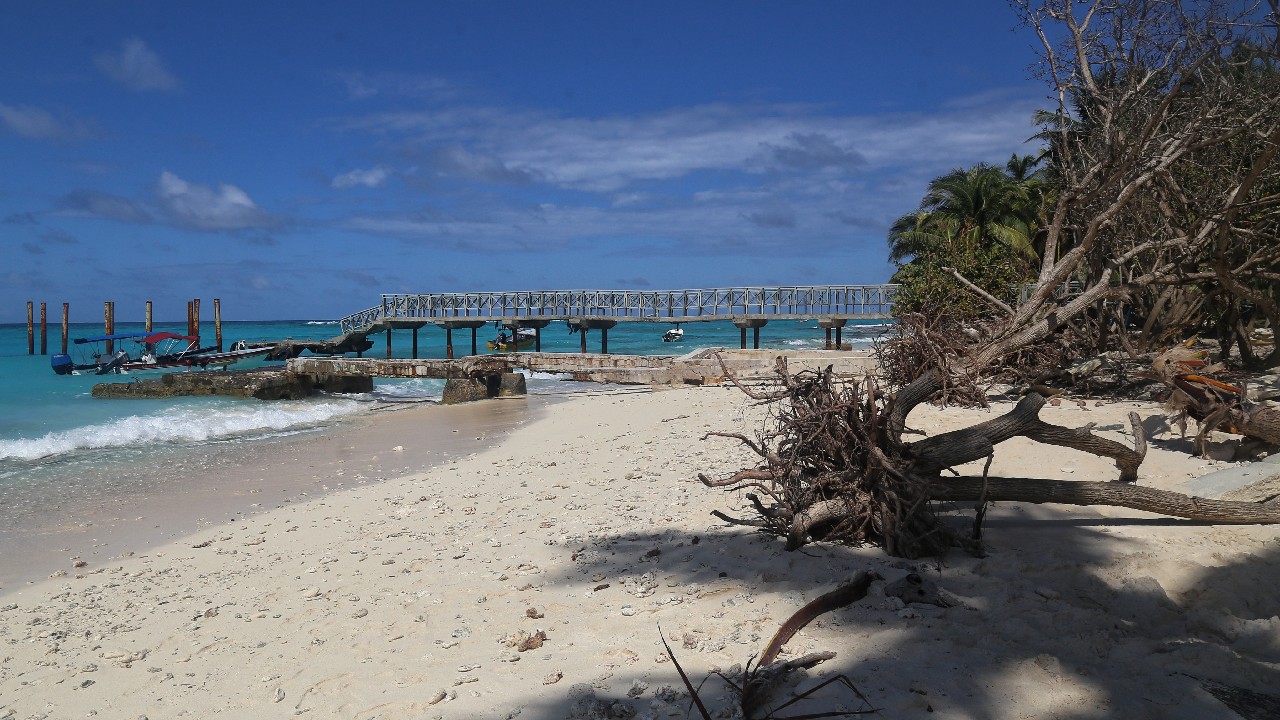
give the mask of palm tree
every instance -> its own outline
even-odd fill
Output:
[[[1029,259],[1036,257],[1032,239],[1035,229],[1034,216],[1028,209],[1037,205],[1040,198],[1033,195],[1027,181],[1017,181],[1003,170],[986,164],[980,164],[967,169],[956,169],[932,181],[920,205],[921,212],[928,214],[931,226],[941,233],[953,233],[953,244],[950,250],[969,253],[996,243],[1000,244]]]

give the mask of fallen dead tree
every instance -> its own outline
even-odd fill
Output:
[[[981,554],[981,523],[987,501],[1118,506],[1207,522],[1247,524],[1280,522],[1280,505],[1206,500],[1134,485],[1147,449],[1137,414],[1131,414],[1133,448],[1093,434],[1091,427],[1065,428],[1038,419],[1046,399],[1030,392],[1009,412],[980,424],[913,442],[903,440],[911,432],[905,422],[912,409],[932,396],[943,383],[935,369],[893,395],[882,393],[871,376],[855,381],[840,381],[829,369],[789,374],[785,358],[778,358],[776,387],[763,390],[737,384],[748,396],[769,406],[770,423],[755,438],[737,433],[708,433],[739,441],[761,459],[759,464],[723,478],[698,477],[707,486],[744,492],[756,516],[715,515],[728,523],[750,526],[786,538],[788,550],[816,541],[883,545],[891,555],[910,557],[939,554],[954,546]],[[943,477],[946,469],[985,458],[987,468],[998,444],[1017,436],[1113,459],[1118,471],[1114,482],[1079,482],[1029,478],[992,478],[985,472],[980,476]],[[977,516],[971,533],[940,521],[936,501],[976,501]]]

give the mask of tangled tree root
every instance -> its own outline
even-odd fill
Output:
[[[1136,413],[1130,415],[1135,441],[1133,449],[1093,434],[1090,426],[1073,429],[1052,425],[1037,418],[1046,400],[1035,392],[1028,393],[1010,412],[982,423],[912,443],[903,442],[908,414],[918,404],[936,393],[943,384],[939,371],[928,372],[892,396],[882,393],[871,376],[848,382],[835,377],[831,368],[789,374],[785,358],[778,358],[776,388],[762,393],[734,381],[748,396],[770,406],[770,423],[755,439],[739,433],[707,433],[738,440],[760,458],[760,464],[717,480],[700,473],[704,485],[744,492],[756,517],[737,517],[718,511],[713,515],[729,523],[755,527],[786,539],[786,547],[792,551],[811,541],[882,545],[890,555],[909,557],[938,555],[955,546],[980,555],[981,518],[986,503],[994,500],[1119,506],[1216,523],[1280,523],[1280,505],[1205,500],[1133,485],[1147,449]],[[962,477],[943,478],[944,469],[986,458],[988,468],[997,444],[1017,436],[1114,459],[1118,470],[1117,483],[1091,483],[1018,478]],[[975,500],[979,515],[971,534],[939,521],[935,500]]]

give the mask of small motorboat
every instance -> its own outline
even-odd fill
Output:
[[[232,344],[228,351],[220,351],[215,347],[198,348],[198,337],[177,335],[170,333],[156,333],[137,341],[143,343],[145,350],[137,360],[126,361],[119,366],[120,372],[181,367],[204,369],[213,368],[224,368],[243,359],[265,355],[274,349],[274,345],[263,345],[251,346],[242,340]],[[184,348],[182,342],[188,343]]]
[[[89,372],[96,374],[105,374],[119,371],[120,366],[131,359],[127,352],[122,349],[107,354],[101,343],[120,341],[144,337],[146,333],[124,333],[85,338],[77,338],[72,342],[79,346],[89,346],[87,350],[78,352],[82,355],[78,361],[69,354],[61,353],[52,355],[50,360],[53,371],[59,375],[68,375]]]
[[[683,339],[684,334],[684,330],[678,327],[674,327],[666,331],[662,337],[663,342],[677,342]]]
[[[76,345],[94,345],[109,341],[133,340],[141,346],[141,351],[134,355],[122,348],[109,353],[96,346],[78,363],[66,354],[54,355],[51,359],[52,368],[57,375],[91,373],[99,375],[170,368],[195,368],[200,369],[225,367],[240,360],[269,353],[274,346],[251,346],[241,341],[233,345],[229,351],[219,351],[217,346],[199,347],[199,337],[165,332],[117,334],[74,339]]]
[[[528,348],[535,344],[537,339],[536,330],[532,328],[517,328],[514,335],[504,328],[493,340],[487,342],[488,349],[492,351],[507,352]]]

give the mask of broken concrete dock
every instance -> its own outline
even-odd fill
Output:
[[[371,392],[374,378],[434,378],[446,380],[443,403],[525,394],[524,376],[517,371],[555,374],[574,381],[656,386],[713,384],[724,381],[729,374],[742,379],[772,378],[777,358],[785,355],[791,372],[830,366],[838,375],[858,376],[874,370],[876,360],[870,355],[823,351],[786,352],[701,349],[682,356],[662,355],[617,355],[546,353],[514,353],[471,356],[458,359],[386,359],[335,357],[302,357],[290,359],[283,370],[218,371],[173,373],[154,378],[96,384],[92,395],[105,398],[154,398],[213,395],[267,399],[296,399],[320,390],[335,392]]]
[[[298,373],[277,369],[254,369],[237,371],[218,370],[167,373],[153,378],[131,378],[127,381],[99,383],[92,388],[92,396],[96,398],[162,398],[192,396],[217,396],[255,398],[265,400],[302,399],[318,391],[350,393],[371,392],[374,380],[370,377]]]

